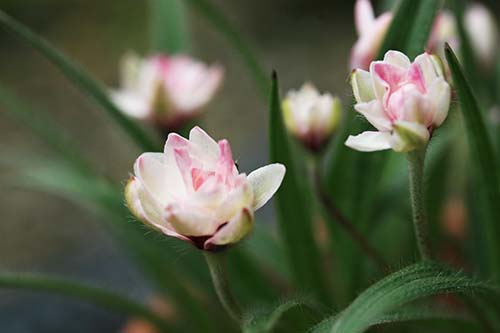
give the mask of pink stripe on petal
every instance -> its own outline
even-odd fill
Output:
[[[386,82],[389,86],[390,91],[392,91],[398,87],[400,83],[402,83],[405,78],[405,71],[402,69],[390,64],[379,62],[374,64],[373,69],[375,74],[379,76],[382,80]]]
[[[168,137],[166,142],[164,151],[167,152],[168,149],[173,149],[184,148],[188,146],[189,145],[189,141],[176,133],[169,133]]]
[[[192,179],[190,171],[192,167],[192,161],[187,150],[180,148],[174,148],[174,155],[176,163],[184,181],[185,186],[188,188],[192,188],[193,184],[192,183]]]
[[[418,89],[421,93],[425,94],[426,90],[425,79],[421,68],[418,64],[414,63],[413,63],[410,68],[408,72],[408,81],[414,84]]]
[[[218,142],[220,150],[219,158],[217,164],[217,171],[222,175],[225,180],[233,174],[234,162],[232,157],[232,153],[230,145],[228,141],[224,139]]]

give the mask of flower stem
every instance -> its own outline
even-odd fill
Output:
[[[375,249],[355,226],[342,212],[324,189],[320,169],[320,164],[317,157],[314,157],[312,161],[313,183],[320,202],[325,210],[330,216],[335,221],[346,231],[351,238],[369,258],[383,270],[388,267],[388,266],[382,255]]]
[[[226,260],[225,254],[221,252],[214,252],[204,251],[204,255],[209,269],[214,287],[220,301],[222,305],[228,314],[236,323],[240,324],[242,319],[242,312],[239,305],[230,289],[229,282],[225,268]]]
[[[422,260],[431,260],[431,254],[427,229],[427,219],[424,200],[424,190],[423,186],[424,174],[424,165],[426,152],[426,148],[421,148],[407,153],[407,157],[409,170],[410,190],[410,194],[412,207],[412,212],[416,239],[421,257]]]

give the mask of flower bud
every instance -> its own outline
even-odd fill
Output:
[[[294,90],[289,92],[282,104],[283,115],[286,128],[307,147],[314,151],[318,151],[330,137],[338,125],[341,114],[341,103],[339,99],[327,93],[320,95],[316,88],[311,83],[305,83],[298,92]]]
[[[452,12],[447,10],[443,10],[438,13],[435,19],[427,45],[427,49],[432,53],[436,54],[440,57],[444,59],[444,48],[446,42],[454,49],[458,50],[459,48],[460,42],[457,25],[455,17]]]
[[[498,46],[498,29],[494,15],[485,7],[479,3],[475,3],[468,8],[465,13],[464,22],[465,28],[473,48],[481,64],[483,64],[490,69],[494,64],[496,58]]]
[[[392,13],[388,12],[382,14],[376,18],[374,14],[373,8],[369,0],[357,0],[355,6],[355,23],[357,32],[359,37],[351,52],[350,63],[350,68],[353,69],[357,68],[368,69],[370,63],[373,61],[377,54],[392,20]]]
[[[258,169],[247,175],[238,171],[233,160],[231,149],[227,140],[216,142],[198,126],[191,130],[188,140],[175,133],[169,135],[163,153],[144,153],[135,161],[134,172],[125,189],[125,197],[130,211],[140,220],[167,235],[187,241],[204,250],[214,250],[238,242],[248,234],[252,228],[254,211],[263,206],[279,188],[285,173],[285,167],[280,164],[272,164]]]
[[[433,130],[441,125],[447,117],[451,95],[451,89],[444,76],[442,64],[437,57],[426,53],[418,56],[412,64],[407,56],[400,52],[390,51],[385,54],[384,60],[371,63],[369,72],[359,69],[353,72],[351,82],[356,101],[355,110],[364,116],[378,131],[368,131],[356,136],[349,136],[346,145],[360,151],[374,151],[388,149],[393,149],[399,152],[407,152],[425,146],[430,138]]]
[[[123,59],[121,65],[121,89],[112,91],[111,96],[115,104],[125,113],[131,117],[154,124],[165,129],[174,129],[196,116],[202,111],[204,106],[211,100],[221,83],[223,76],[223,69],[218,65],[207,66],[185,55],[167,56],[162,54],[140,59],[136,54],[127,54]]]

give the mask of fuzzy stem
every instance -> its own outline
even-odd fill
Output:
[[[225,268],[226,260],[225,254],[221,252],[214,252],[204,251],[204,255],[209,269],[214,287],[220,301],[222,305],[228,314],[236,323],[240,324],[242,319],[242,312],[240,307],[233,294],[230,289],[229,282]]]
[[[423,183],[424,179],[424,166],[426,151],[426,147],[415,150],[407,153],[408,166],[409,170],[410,191],[410,195],[412,207],[412,213],[416,239],[421,257],[422,260],[431,260],[431,253],[427,229],[427,217],[425,208]]]

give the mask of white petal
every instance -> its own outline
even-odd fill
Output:
[[[390,149],[391,147],[389,140],[391,136],[389,132],[383,132],[367,131],[355,136],[349,136],[345,144],[349,147],[356,150],[365,152],[369,152]]]
[[[443,73],[441,69],[439,64],[436,64],[435,56],[425,53],[420,55],[415,59],[415,63],[419,65],[422,71],[424,78],[427,89],[438,77],[443,77]]]
[[[150,106],[148,100],[144,99],[139,95],[135,93],[127,91],[111,91],[111,98],[114,104],[124,113],[131,117],[138,119],[145,119],[149,117],[150,113]]]
[[[239,241],[245,237],[251,230],[253,226],[253,215],[251,210],[247,208],[243,208],[240,212],[233,217],[229,222],[218,230],[213,237],[212,237],[205,242],[204,247],[207,251],[213,248],[218,245],[226,245],[235,243]]]
[[[212,138],[203,130],[197,126],[190,131],[189,140],[196,155],[206,166],[206,167],[211,169],[214,168],[218,158],[220,154],[220,150],[218,145],[216,141]]]
[[[447,117],[450,105],[451,95],[451,90],[449,85],[443,78],[439,78],[430,86],[428,97],[434,106],[434,116],[432,122],[434,126],[439,127],[444,121]]]
[[[351,83],[353,91],[355,98],[358,103],[368,102],[374,99],[375,97],[373,89],[372,84],[371,74],[367,71],[360,69],[356,69],[353,73],[351,77]]]
[[[166,219],[178,233],[187,236],[209,236],[215,233],[218,226],[217,222],[211,214],[210,212],[200,207],[196,207],[188,203],[183,204],[173,203],[166,207],[164,215]]]
[[[374,100],[368,103],[360,103],[355,105],[355,110],[361,114],[376,128],[380,131],[389,131],[391,128],[391,123],[383,109],[382,105],[379,100]]]
[[[403,53],[398,51],[391,50],[387,52],[386,53],[384,57],[384,62],[385,62],[408,69],[411,65],[411,62],[409,58]]]
[[[255,170],[249,174],[248,178],[247,178],[252,187],[254,195],[254,201],[253,206],[254,210],[256,210],[263,206],[274,194],[278,189],[284,177],[286,170],[285,166],[281,164],[276,163],[265,166]]]
[[[231,191],[225,200],[221,203],[216,212],[217,219],[224,223],[230,219],[243,207],[250,207],[254,201],[254,197],[253,190],[250,184],[245,180],[242,184],[236,188]],[[238,176],[245,179],[245,175]]]
[[[357,0],[355,6],[355,23],[358,34],[359,35],[363,34],[367,32],[372,28],[373,22],[375,18],[373,8],[369,0]]]

